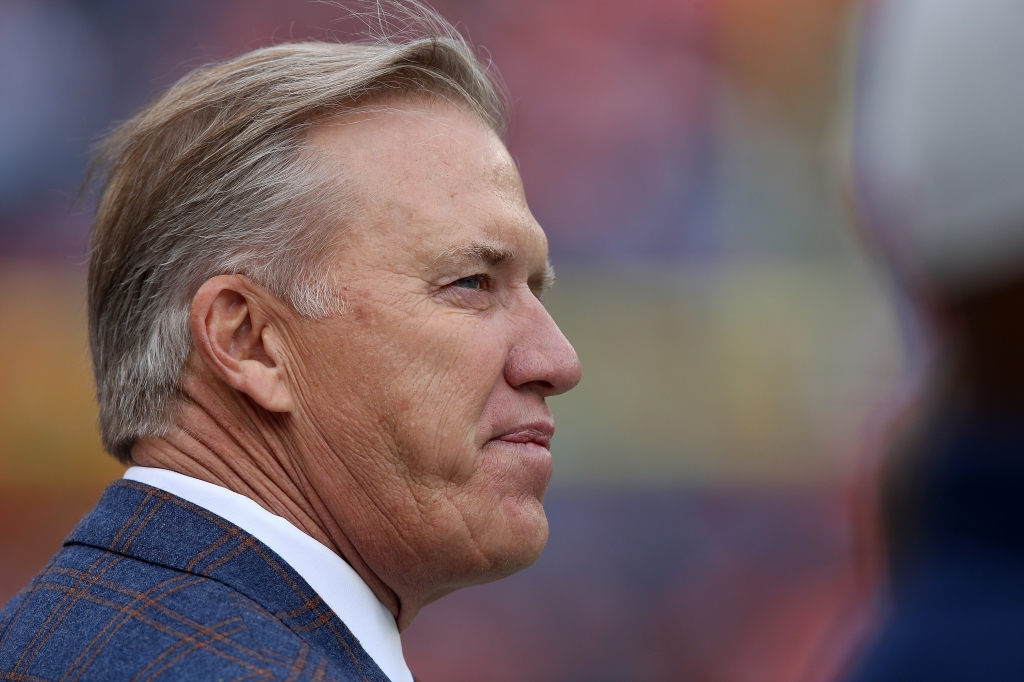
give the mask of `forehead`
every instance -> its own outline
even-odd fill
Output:
[[[369,228],[364,236],[401,241],[402,246],[422,251],[424,256],[450,249],[461,241],[489,242],[518,252],[537,250],[546,259],[546,238],[528,210],[518,170],[499,137],[474,115],[446,102],[397,103],[347,115],[315,127],[309,138],[317,152],[327,158],[357,199],[358,209],[348,223],[359,233],[361,226]]]

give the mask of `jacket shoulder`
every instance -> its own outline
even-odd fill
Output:
[[[362,679],[336,669],[326,658],[256,602],[217,580],[89,546],[73,544],[64,547],[33,581],[0,612],[0,678],[34,680],[124,680],[142,678],[163,680],[310,679],[346,681]]]

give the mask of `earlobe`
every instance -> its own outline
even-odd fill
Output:
[[[291,412],[294,404],[284,363],[286,354],[281,352],[281,336],[275,332],[274,324],[280,323],[265,311],[271,294],[238,275],[224,275],[212,278],[203,284],[193,299],[190,314],[190,320],[196,353],[215,376],[235,390],[245,394],[264,409],[274,412]]]
[[[262,360],[252,359],[247,362],[260,364],[262,366],[248,365],[250,384],[259,384],[259,386],[253,385],[247,393],[256,400],[253,394],[258,388],[262,398],[256,402],[269,411],[282,413],[294,411],[294,402],[284,363],[284,354],[280,352],[281,338],[271,326],[262,326],[260,349]]]

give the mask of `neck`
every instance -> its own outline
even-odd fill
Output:
[[[282,432],[282,421],[288,418],[261,412],[239,395],[219,395],[200,386],[186,385],[187,398],[177,412],[176,426],[167,436],[139,440],[132,449],[132,462],[137,465],[165,469],[221,486],[253,500],[272,513],[282,517],[336,553],[352,566],[381,602],[399,618],[400,598],[369,567],[330,513],[300,464],[299,449],[292,446]]]

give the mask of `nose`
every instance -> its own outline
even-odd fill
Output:
[[[544,397],[565,393],[577,385],[581,379],[582,373],[580,362],[574,349],[541,303],[532,294],[528,294],[528,300],[514,320],[516,331],[516,342],[508,357],[505,368],[505,380],[512,388],[532,390]]]

